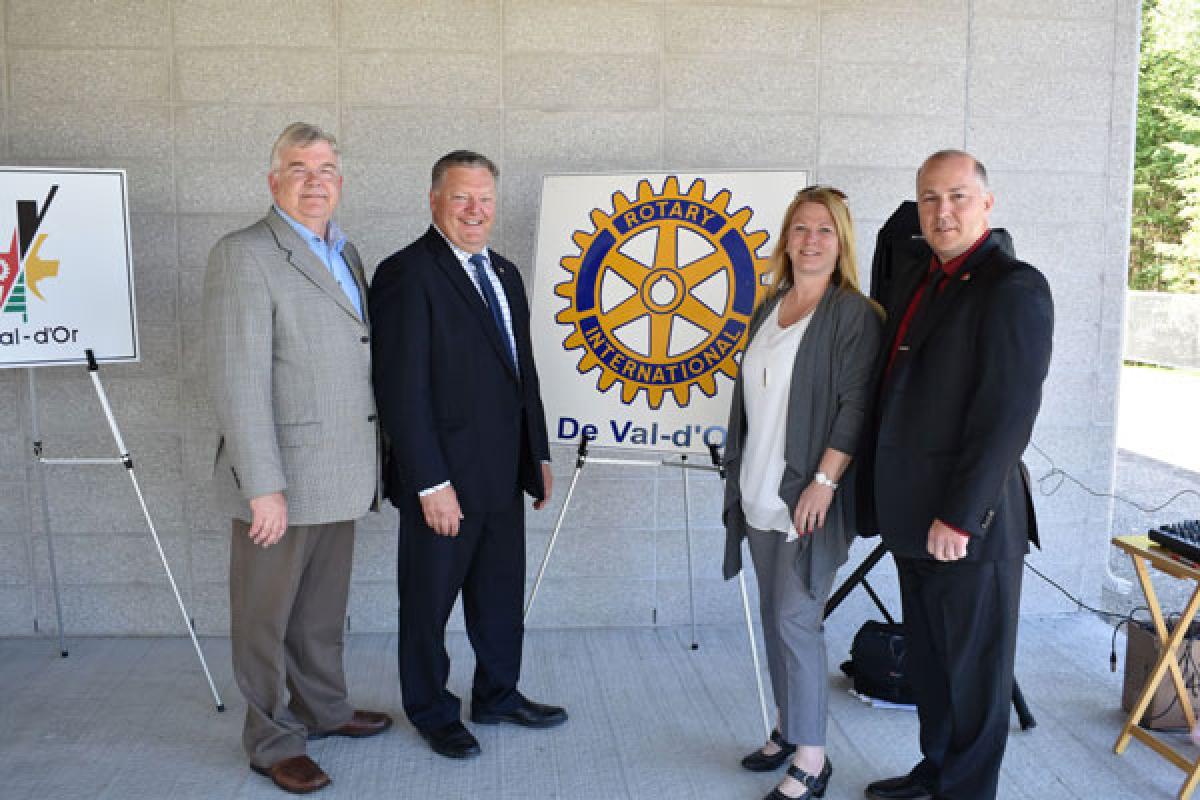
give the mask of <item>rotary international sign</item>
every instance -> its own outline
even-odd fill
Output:
[[[133,274],[129,243],[125,174],[120,170],[0,167],[0,368],[86,364],[85,350],[92,349],[99,361],[125,362],[138,360]]]
[[[561,175],[544,178],[533,291],[533,337],[552,443],[576,442],[583,433],[594,437],[597,445],[670,452],[704,452],[710,443],[723,446],[731,388],[739,365],[749,319],[763,286],[768,256],[783,213],[796,190],[807,184],[805,172],[739,172],[691,174]]]

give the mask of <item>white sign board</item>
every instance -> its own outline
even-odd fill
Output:
[[[124,170],[0,167],[0,368],[86,364],[85,350],[92,349],[98,361],[129,362],[139,360],[128,222],[126,182]]]
[[[801,171],[545,176],[542,189],[532,306],[532,333],[551,443],[575,443],[586,433],[600,446],[667,452],[706,452],[709,444],[723,445],[733,380],[738,371],[748,321],[763,286],[768,257],[784,213],[795,192],[807,184],[807,173]]]

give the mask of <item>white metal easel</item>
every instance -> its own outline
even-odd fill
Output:
[[[61,602],[57,578],[51,530],[44,465],[123,465],[128,474],[159,556],[210,689],[218,712],[224,712],[224,705],[217,690],[192,625],[147,506],[136,475],[132,458],[123,440],[98,373],[98,365],[92,350],[85,350],[89,374],[118,451],[119,457],[79,458],[48,458],[43,455],[43,446],[37,416],[36,384],[33,369],[28,370],[32,425],[33,453],[38,479],[53,592],[55,600],[61,657],[69,656],[65,641]]]
[[[589,456],[588,446],[594,437],[583,434],[576,452],[575,469],[524,610],[523,621],[527,621],[529,617],[576,487],[586,463],[609,464],[649,468],[672,467],[682,470],[683,487],[685,544],[687,556],[692,651],[699,648],[697,637],[690,523],[689,473],[692,469],[716,472],[724,479],[725,473],[716,444],[709,444],[710,464],[689,463],[686,454],[680,454],[679,460],[621,459]],[[738,576],[742,604],[753,664],[764,731],[769,736],[771,730],[759,657],[743,570]]]

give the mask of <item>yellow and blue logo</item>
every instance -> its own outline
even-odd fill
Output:
[[[612,214],[596,208],[591,213],[593,232],[576,231],[572,239],[581,251],[559,261],[572,278],[555,286],[555,293],[569,302],[556,316],[557,323],[571,327],[563,347],[583,351],[576,369],[581,375],[598,369],[597,388],[604,393],[621,382],[621,402],[631,406],[642,391],[650,407],[658,410],[668,390],[679,408],[688,406],[693,385],[710,398],[717,393],[716,375],[735,377],[746,330],[768,265],[756,252],[769,239],[766,231],[746,231],[754,212],[748,207],[729,213],[732,192],[723,188],[708,200],[704,181],[696,178],[684,193],[676,176],[668,176],[661,193],[656,193],[648,180],[639,180],[635,200],[616,190],[612,196]]]

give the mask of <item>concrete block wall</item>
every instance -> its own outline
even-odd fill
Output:
[[[207,250],[222,233],[256,219],[269,205],[265,176],[269,145],[285,123],[302,118],[330,127],[342,141],[346,179],[341,221],[372,265],[426,228],[428,168],[437,156],[459,146],[495,156],[504,174],[496,245],[530,273],[541,175],[551,172],[728,168],[799,169],[849,192],[865,270],[879,225],[912,190],[915,166],[937,147],[967,147],[991,168],[998,197],[995,222],[1012,230],[1020,254],[1046,270],[1059,305],[1055,360],[1035,441],[1056,463],[1100,490],[1111,486],[1136,84],[1138,4],[1132,0],[746,0],[583,2],[536,0],[0,0],[0,163],[118,166],[128,170],[143,363],[103,371],[163,543],[200,632],[227,630],[227,520],[213,511],[204,455],[215,428],[198,365],[200,290]],[[583,477],[531,622],[535,625],[637,625],[686,622],[689,612],[681,478],[679,473],[595,466]],[[179,633],[181,624],[125,475],[100,468],[56,467],[47,471],[49,517],[68,633]],[[90,385],[79,369],[38,370],[35,405],[23,370],[0,373],[0,636],[45,634],[55,627],[40,490],[29,457],[32,407],[52,454],[108,453],[110,447]],[[1102,586],[1111,508],[1069,487],[1038,500],[1047,546],[1033,561],[1073,591],[1096,599]],[[352,631],[395,628],[395,511],[360,523],[350,618]],[[736,622],[741,613],[735,584],[720,580],[719,483],[704,476],[692,479],[690,515],[700,621]],[[530,583],[570,477],[572,459],[564,451],[556,461],[559,494],[555,507],[529,516]],[[1030,580],[1025,609],[1047,613],[1071,608],[1064,599]],[[1035,477],[1049,470],[1048,461],[1029,454]]]

